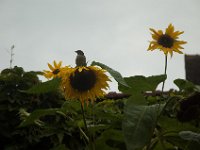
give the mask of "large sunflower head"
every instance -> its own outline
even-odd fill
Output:
[[[174,31],[174,26],[171,24],[169,24],[169,25],[166,29],[164,34],[162,30],[155,31],[157,30],[150,28],[151,33],[152,31],[152,36],[153,40],[151,41],[150,42],[148,49],[152,51],[156,49],[159,49],[164,52],[164,53],[166,56],[169,52],[171,56],[173,55],[173,51],[178,53],[181,54],[183,54],[182,53],[181,49],[183,49],[182,44],[186,44],[188,42],[178,40],[179,37],[177,37],[185,32],[181,31]]]
[[[87,104],[89,101],[93,101],[92,102],[98,97],[102,97],[105,93],[105,91],[109,86],[107,82],[111,80],[109,78],[106,74],[105,75],[106,71],[97,67],[93,66],[90,66],[86,67],[82,67],[68,68],[62,75],[62,79],[61,86],[65,96],[68,99],[77,99],[81,101],[83,103],[82,104],[86,101]]]
[[[48,68],[49,66],[50,71],[48,70],[44,70],[44,74],[43,74],[47,79],[59,77],[62,67],[61,68],[62,62],[63,61],[59,61],[59,63],[55,63],[57,62],[55,61],[53,62],[54,66],[52,66],[52,65],[48,63]]]

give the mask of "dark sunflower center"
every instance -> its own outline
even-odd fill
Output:
[[[52,73],[55,75],[59,73],[61,71],[59,69],[55,69]]]
[[[158,40],[158,44],[162,45],[163,47],[170,48],[173,46],[174,40],[173,38],[166,34],[162,35]]]
[[[74,74],[75,75],[71,75],[70,78],[70,83],[73,88],[81,92],[83,92],[89,90],[93,87],[94,87],[94,86],[96,82],[96,76],[94,72],[95,71],[89,70],[85,70],[83,69],[80,73],[77,69]]]

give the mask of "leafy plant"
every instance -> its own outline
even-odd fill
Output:
[[[182,79],[175,80],[174,83],[179,87],[179,91],[170,91],[166,93],[155,94],[157,86],[166,80],[166,75],[159,75],[147,77],[141,76],[122,77],[120,73],[101,63],[93,61],[92,65],[97,65],[108,71],[118,83],[119,90],[123,93],[129,95],[128,97],[119,99],[111,99],[101,98],[94,102],[84,106],[83,109],[88,130],[86,130],[82,116],[81,102],[77,100],[64,99],[59,88],[60,80],[55,78],[46,82],[40,82],[37,76],[41,72],[25,72],[22,68],[18,67],[3,70],[0,75],[0,122],[0,143],[1,141],[0,149],[11,150],[41,149],[58,150],[80,150],[85,149],[126,150],[161,150],[176,149],[191,150],[200,148],[199,137],[199,121],[200,117],[199,104],[199,94],[198,87],[192,83]],[[182,118],[188,116],[188,119]]]

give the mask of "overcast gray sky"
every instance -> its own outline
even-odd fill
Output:
[[[13,65],[22,66],[26,71],[35,70],[40,70],[47,69],[47,63],[50,62],[62,60],[64,65],[70,65],[74,66],[74,61],[76,54],[73,52],[78,49],[84,50],[88,61],[92,62],[93,60],[101,62],[120,72],[124,76],[142,75],[147,76],[162,74],[164,71],[164,54],[157,50],[152,52],[146,51],[148,47],[151,36],[149,30],[150,27],[157,29],[165,29],[170,22],[175,26],[175,30],[186,31],[179,39],[189,42],[184,47],[183,53],[188,54],[199,54],[200,26],[200,0],[0,0],[0,70],[9,67],[9,61],[10,57],[7,51],[13,44],[15,45],[14,54],[15,52]],[[167,72],[168,76],[165,89],[174,88],[173,80],[177,78],[185,78],[184,61],[184,55],[176,54],[169,60]],[[117,90],[116,84],[114,81],[111,85],[111,90]]]

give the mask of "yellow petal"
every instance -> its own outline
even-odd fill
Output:
[[[168,28],[166,28],[165,34],[170,35],[174,32],[174,26],[171,24],[169,24]]]
[[[160,36],[157,34],[152,34],[152,38],[155,40],[158,40]]]
[[[80,72],[82,72],[83,68],[84,67],[79,67],[78,70]]]
[[[169,52],[171,57],[173,56],[173,51],[170,50]]]
[[[158,30],[158,32],[159,36],[163,35],[163,31],[162,30]]]
[[[57,68],[58,68],[58,66],[55,60],[52,62],[54,63],[54,67]]]
[[[58,68],[60,68],[62,64],[62,62],[61,60],[58,64]]]
[[[183,31],[179,32],[181,31],[177,31],[171,34],[172,38],[177,39],[179,35],[183,34],[185,32]]]
[[[158,32],[155,32],[157,31],[152,28],[150,28],[150,32],[151,31],[156,35],[158,35]]]
[[[52,72],[53,70],[54,72],[54,67],[50,64],[48,62],[48,66]]]

